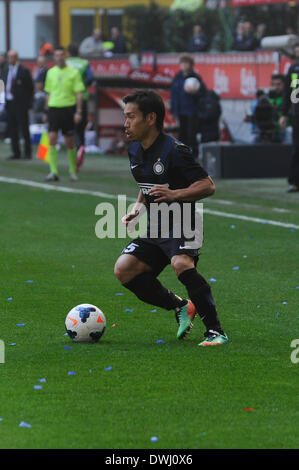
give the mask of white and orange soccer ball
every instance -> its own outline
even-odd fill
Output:
[[[200,81],[195,77],[188,77],[190,78],[186,78],[184,82],[184,90],[186,93],[195,94],[200,88]]]
[[[72,340],[76,342],[98,342],[104,333],[106,326],[106,319],[104,313],[97,307],[90,304],[80,304],[70,310],[66,317],[65,324],[67,333]]]

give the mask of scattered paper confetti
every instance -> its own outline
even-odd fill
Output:
[[[0,417],[0,422],[4,420],[2,419],[4,418]]]
[[[255,237],[252,235],[250,235],[250,239],[253,239]]]
[[[117,325],[115,323],[111,325],[111,327],[115,327]]]
[[[10,297],[6,299],[8,300],[6,301],[10,301],[13,300],[13,299],[14,298]]]
[[[74,371],[70,371],[69,370],[68,375],[76,375],[76,372]]]
[[[165,341],[161,339],[159,339],[155,341],[157,342],[155,343],[165,343]]]
[[[16,324],[16,326],[24,326],[27,324],[25,323],[20,323]]]
[[[65,334],[64,332],[64,336],[68,336],[68,335],[67,331]]]
[[[92,373],[92,369],[89,369],[89,372]]]
[[[110,366],[108,367],[103,370],[108,371],[112,370],[112,366]]]
[[[152,438],[151,436],[151,442],[157,442],[158,441],[158,437],[157,436],[153,436]]]
[[[28,281],[24,281],[27,283],[34,283],[34,280],[26,280]]]
[[[249,412],[254,412],[255,410],[255,409],[251,407],[248,407],[244,408],[244,411]]]
[[[290,232],[295,232],[295,229],[291,228],[293,229],[290,229]]]
[[[296,289],[299,289],[299,286],[296,286]]]
[[[243,255],[243,259],[244,257],[246,260],[247,256],[248,255]]]
[[[240,269],[239,266],[236,266],[231,269],[235,270],[239,270]]]
[[[34,389],[36,390],[40,390],[44,387],[41,385],[34,385]]]
[[[22,422],[18,425],[21,427],[25,427],[30,428],[32,427],[30,424],[23,421],[20,421]]]
[[[64,349],[69,350],[71,350],[71,347],[67,346],[65,346]]]
[[[124,310],[127,312],[132,312],[135,310],[127,308]]]
[[[210,282],[217,282],[217,280],[216,279],[212,277],[211,279],[210,277]]]
[[[261,306],[262,305],[257,305],[257,308],[260,308]]]
[[[45,378],[36,379],[39,381],[37,382],[44,383],[46,382],[46,378]]]
[[[115,294],[116,296],[123,295],[125,294],[121,292],[119,292]]]
[[[276,314],[276,317],[280,316],[280,313],[278,311]]]
[[[285,301],[281,303],[283,303],[283,305],[287,305],[287,302]]]
[[[8,345],[13,346],[14,346],[18,343],[11,343]]]
[[[237,227],[235,225],[231,225],[231,229],[235,229]]]
[[[157,312],[157,309],[153,309],[153,310],[150,311],[154,313]]]

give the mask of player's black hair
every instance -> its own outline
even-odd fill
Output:
[[[165,116],[165,108],[164,103],[160,95],[155,92],[151,90],[138,90],[126,96],[122,99],[125,104],[130,103],[137,103],[138,109],[142,112],[144,117],[153,112],[156,114],[156,126],[159,131],[163,131],[163,124]]]
[[[271,75],[271,80],[282,80],[280,81],[285,82],[285,76],[283,74],[277,73],[275,73]]]
[[[67,49],[71,57],[77,57],[79,54],[79,49],[77,44],[72,43],[70,44],[69,45]]]

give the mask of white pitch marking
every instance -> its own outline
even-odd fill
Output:
[[[53,191],[76,194],[85,194],[87,195],[116,200],[119,195],[115,195],[101,192],[60,186],[51,185],[46,183],[41,183],[33,181],[13,178],[4,177],[0,176],[0,182],[16,184],[42,189]],[[262,219],[243,215],[235,214],[208,209],[204,209],[204,213],[207,214],[235,219],[248,221],[262,224],[266,224],[276,226],[287,228],[291,228],[299,230],[299,225],[291,224],[268,219]],[[128,197],[127,198],[128,201],[136,201],[136,198]]]

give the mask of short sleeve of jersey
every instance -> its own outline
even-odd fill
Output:
[[[172,172],[179,176],[180,175],[183,180],[190,184],[202,179],[208,177],[208,174],[204,168],[200,164],[196,162],[189,147],[182,145],[178,145],[172,150],[171,161]]]
[[[80,74],[78,70],[75,70],[76,73],[74,74],[73,87],[73,91],[76,93],[80,92],[85,90],[85,85],[84,87],[83,81]]]

